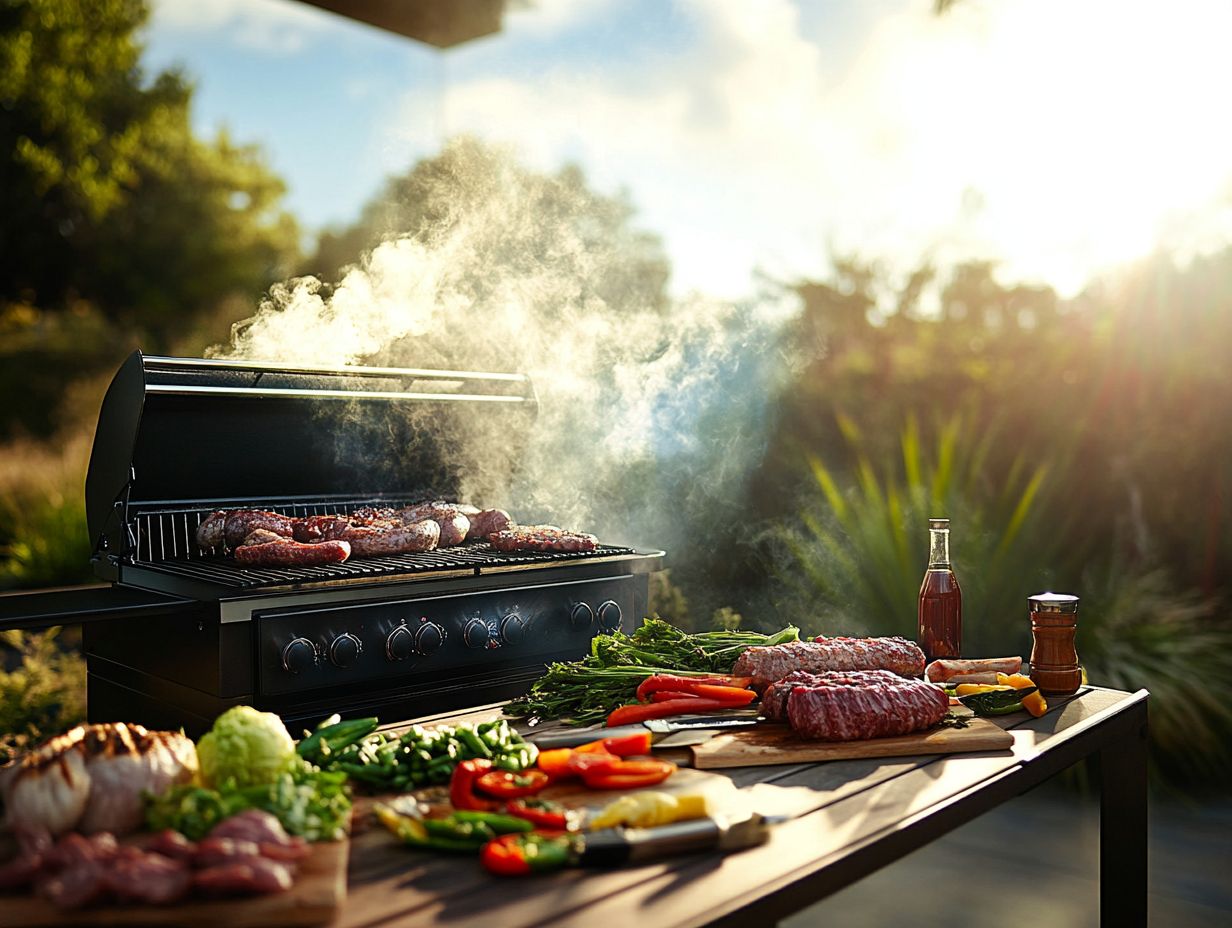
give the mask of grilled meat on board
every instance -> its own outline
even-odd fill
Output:
[[[737,658],[732,675],[752,677],[752,687],[759,690],[797,670],[812,672],[866,670],[888,670],[905,677],[922,675],[925,665],[925,655],[916,643],[899,637],[853,638],[836,637],[807,641],[793,641],[778,645],[748,648]]]
[[[876,671],[829,672],[812,675],[811,681],[799,677],[782,687],[776,683],[770,690],[773,699],[785,709],[786,719],[797,734],[806,738],[838,742],[897,736],[932,728],[948,714],[948,699],[943,690],[928,683],[898,676],[888,671]]]
[[[82,725],[51,739],[0,772],[9,825],[18,835],[61,834],[74,828],[88,832],[103,831],[123,833],[138,827],[143,820],[144,804],[143,793],[162,794],[169,786],[191,780],[198,764],[193,742],[181,733],[149,730],[140,725],[121,723]]]

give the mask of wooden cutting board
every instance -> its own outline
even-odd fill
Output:
[[[1013,735],[986,719],[971,717],[967,728],[944,728],[902,736],[847,742],[831,742],[813,741],[800,738],[784,723],[763,723],[753,728],[719,734],[704,742],[690,747],[694,766],[699,769],[816,762],[835,760],[1005,750],[1013,745]]]
[[[261,926],[307,926],[326,924],[335,918],[346,895],[349,839],[314,844],[312,854],[300,862],[294,885],[286,893],[226,900],[206,900],[190,899],[169,906],[102,905],[75,911],[65,911],[34,895],[0,895],[0,924],[8,928],[38,928],[72,925],[95,926],[140,925],[174,926],[178,928],[257,928]]]

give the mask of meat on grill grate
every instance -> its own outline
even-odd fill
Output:
[[[797,670],[812,672],[866,670],[888,670],[903,676],[919,676],[924,670],[925,656],[916,643],[899,637],[857,638],[836,637],[807,641],[793,641],[778,645],[748,648],[738,657],[732,675],[751,677],[753,687],[759,690]]]
[[[827,741],[848,741],[897,736],[930,728],[940,722],[948,712],[948,698],[940,688],[924,682],[900,677],[887,671],[854,671],[850,672],[826,672],[815,675],[812,680],[789,683],[785,701],[786,717],[795,732],[804,737]],[[781,699],[781,690],[775,684],[775,699]]]
[[[235,549],[234,556],[238,562],[247,566],[308,566],[345,562],[352,552],[351,544],[343,540],[333,540],[307,544],[280,537],[270,540],[261,540],[259,535],[256,543],[247,543]],[[253,538],[256,533],[248,537]]]
[[[514,525],[506,529],[489,534],[488,539],[494,549],[504,552],[531,551],[540,552],[565,552],[594,551],[598,544],[596,536],[584,533],[567,531],[555,526],[546,525],[524,526]]]

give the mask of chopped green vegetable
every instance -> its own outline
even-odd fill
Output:
[[[483,723],[476,727],[468,724],[427,729],[415,725],[400,734],[375,730],[379,723],[376,717],[335,722],[306,736],[297,749],[302,756],[328,770],[340,772],[373,792],[395,792],[449,782],[454,768],[460,761],[477,758],[490,759],[504,769],[519,771],[534,765],[538,751],[502,719]]]
[[[738,657],[749,647],[775,645],[799,639],[799,630],[791,625],[772,635],[743,631],[715,631],[689,634],[658,618],[647,618],[630,636],[619,632],[594,637],[590,655],[580,661],[550,663],[547,672],[525,696],[508,704],[504,710],[511,716],[527,718],[532,721],[564,719],[580,726],[602,721],[615,707],[635,701],[637,686],[648,676],[662,672],[681,676],[729,673]]]
[[[191,785],[175,786],[161,796],[149,798],[146,813],[147,823],[152,830],[174,829],[192,840],[199,840],[223,819],[250,808],[264,809],[278,818],[287,831],[312,841],[340,839],[345,830],[351,804],[346,788],[346,776],[342,773],[324,771],[302,760],[295,760],[270,783],[240,787],[229,781],[218,789]]]

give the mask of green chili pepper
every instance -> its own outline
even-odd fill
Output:
[[[455,810],[450,817],[460,822],[483,824],[496,834],[502,834],[528,832],[534,830],[534,825],[526,819],[511,815],[495,812],[487,812],[467,810]]]

